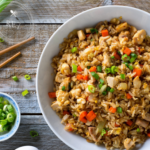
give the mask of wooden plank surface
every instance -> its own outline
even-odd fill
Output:
[[[28,13],[30,11],[33,17],[33,22],[36,23],[63,23],[73,16],[79,13],[88,9],[104,5],[111,4],[107,2],[111,1],[109,0],[15,0],[25,5],[28,9]],[[29,21],[24,12],[20,11],[20,9],[18,8],[13,9],[18,12],[21,19],[20,20],[21,23],[29,23]],[[1,23],[6,23],[8,19],[7,20],[7,16],[9,16],[9,10],[8,12],[6,7],[6,10],[2,12],[3,15],[2,20],[0,17]]]
[[[45,122],[42,116],[38,116],[30,115],[31,116],[26,115],[24,116],[22,116],[21,124],[18,131],[17,132],[12,138],[6,141],[2,142],[1,141],[0,148],[2,150],[13,150],[17,148],[22,146],[31,145],[36,147],[40,150],[71,150],[71,148],[70,148],[57,138],[54,134],[49,128],[47,124]],[[39,136],[35,138],[32,138],[29,133],[32,130],[37,131],[39,134]]]

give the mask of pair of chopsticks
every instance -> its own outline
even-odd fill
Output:
[[[0,56],[18,47],[25,44],[26,43],[36,38],[34,37],[32,37],[28,39],[23,41],[20,43],[14,45],[1,51],[0,52]],[[5,61],[1,64],[0,63],[0,68],[1,68],[14,59],[20,55],[21,55],[21,52],[19,52],[17,53],[10,58]]]

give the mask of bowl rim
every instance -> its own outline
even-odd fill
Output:
[[[18,119],[19,123],[18,121],[17,125],[13,133],[5,138],[1,140],[0,141],[0,142],[5,141],[11,138],[17,131],[20,125],[21,119],[21,115],[19,106],[15,100],[14,98],[7,94],[2,92],[0,92],[0,94],[4,95],[10,98],[11,100],[12,98],[12,100],[15,104],[17,107],[19,114],[16,114],[20,116],[18,116],[19,120]],[[9,100],[8,99],[8,101],[9,101]],[[11,131],[11,130],[10,129],[10,131]],[[9,133],[9,132],[8,131],[8,133]],[[5,135],[5,134],[4,133],[4,135]]]
[[[51,124],[48,120],[45,115],[45,113],[41,105],[40,99],[39,97],[38,86],[39,70],[42,58],[44,54],[45,50],[46,50],[48,45],[51,40],[57,33],[62,28],[69,22],[75,18],[85,13],[95,10],[103,8],[109,8],[113,7],[120,8],[127,8],[133,10],[140,11],[138,12],[144,13],[150,16],[150,14],[147,12],[138,8],[136,8],[129,6],[113,5],[109,5],[105,6],[101,6],[94,8],[89,9],[77,14],[78,15],[75,15],[69,19],[58,28],[52,35],[47,42],[41,54],[38,64],[37,68],[36,85],[36,93],[39,106],[45,120],[48,125],[55,135],[68,146],[73,149],[77,149],[71,144],[67,142],[69,141],[67,141],[60,136],[51,125]]]

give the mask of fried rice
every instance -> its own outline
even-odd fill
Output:
[[[83,30],[76,30],[72,31],[60,46],[60,51],[58,55],[53,58],[52,65],[56,74],[54,84],[54,92],[49,93],[50,98],[55,98],[51,106],[61,119],[61,123],[64,124],[65,128],[68,132],[73,132],[81,136],[87,140],[87,142],[92,142],[98,145],[104,144],[107,150],[115,148],[131,150],[135,145],[144,143],[148,136],[150,138],[150,92],[149,94],[150,86],[149,87],[150,79],[150,39],[143,28],[139,30],[135,27],[130,25],[126,22],[121,22],[121,17],[119,18],[114,18],[109,22],[106,21],[100,22],[94,27],[89,27]]]

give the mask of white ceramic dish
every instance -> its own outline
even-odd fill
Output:
[[[54,77],[52,76],[53,70],[51,66],[51,62],[53,57],[58,54],[59,50],[59,44],[63,42],[63,38],[67,37],[67,36],[72,30],[76,29],[80,29],[93,26],[100,21],[109,20],[115,17],[123,16],[123,21],[127,21],[130,24],[138,28],[139,29],[145,29],[150,36],[150,14],[144,11],[135,8],[123,6],[103,6],[105,7],[100,7],[88,10],[77,15],[70,19],[57,30],[52,36],[47,43],[42,53],[41,57],[39,61],[37,72],[37,78],[36,82],[37,88],[36,86],[38,100],[41,110],[46,121],[49,126],[54,133],[65,143],[73,149],[76,150],[105,150],[105,147],[101,147],[94,145],[96,144],[89,143],[83,138],[74,134],[68,132],[64,130],[64,126],[60,123],[61,120],[51,108],[50,105],[52,101],[48,96],[48,92],[53,90],[53,81]],[[147,140],[142,147],[137,148],[143,150],[148,150],[150,146],[150,140]]]

